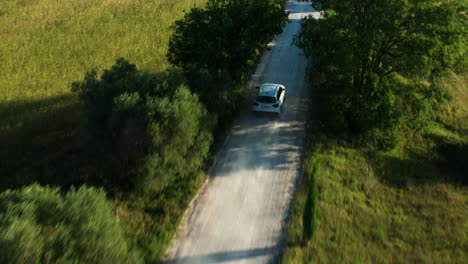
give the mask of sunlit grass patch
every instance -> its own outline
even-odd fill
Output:
[[[81,78],[88,69],[95,68],[99,71],[110,66],[118,57],[124,57],[137,64],[140,68],[158,71],[166,69],[168,65],[165,56],[172,23],[183,15],[183,10],[201,5],[206,1],[200,0],[178,1],[165,0],[161,1],[133,1],[111,0],[106,1],[82,0],[80,1],[9,1],[2,9],[3,14],[0,18],[0,25],[2,36],[0,51],[2,62],[0,69],[3,76],[0,81],[3,100],[9,101],[19,98],[40,98],[69,92],[71,82]]]
[[[309,154],[304,166],[319,159],[324,165],[319,179],[318,226],[314,238],[305,246],[300,243],[302,235],[302,217],[305,200],[305,189],[309,175],[304,172],[301,186],[297,195],[288,232],[288,243],[283,258],[283,263],[411,263],[415,262],[434,263],[453,263],[462,262],[468,249],[468,235],[466,229],[468,225],[468,193],[466,187],[441,182],[436,183],[431,180],[427,183],[409,181],[402,185],[388,184],[380,169],[373,167],[374,161],[363,151],[331,143],[325,148],[319,147]],[[399,173],[398,168],[388,169],[387,173]]]

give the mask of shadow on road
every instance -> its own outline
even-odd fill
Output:
[[[216,170],[217,174],[212,176],[225,176],[240,170],[240,168],[250,170],[264,169],[271,170],[282,170],[286,169],[293,164],[299,162],[297,154],[304,144],[304,133],[305,121],[302,115],[296,114],[306,112],[307,103],[305,99],[291,98],[286,102],[284,112],[279,116],[268,114],[256,114],[252,113],[250,107],[246,108],[232,128],[231,137],[228,141],[226,147],[221,150],[220,157],[216,165]]]
[[[280,251],[279,246],[272,246],[274,247],[260,248],[248,249],[244,250],[230,251],[219,252],[201,255],[180,258],[176,258],[168,263],[187,264],[199,264],[222,263],[232,261],[238,261],[244,259],[254,258],[269,255],[274,255]]]

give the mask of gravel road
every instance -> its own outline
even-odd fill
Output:
[[[305,77],[307,61],[300,49],[292,45],[293,36],[300,31],[300,19],[313,11],[309,3],[305,2],[288,1],[286,8],[291,22],[285,26],[283,33],[268,45],[272,48],[264,54],[252,79],[244,108],[235,122],[229,137],[220,151],[210,173],[209,179],[187,213],[177,237],[168,252],[166,263],[276,263],[281,251],[289,209],[293,196],[296,181],[300,173],[301,158],[303,154],[305,133],[305,124],[307,108],[307,84]],[[255,90],[254,86],[263,82],[280,83],[286,86],[286,97],[282,115],[254,115],[251,110]]]

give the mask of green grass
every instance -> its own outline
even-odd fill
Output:
[[[132,197],[123,197],[115,200],[116,210],[116,216],[122,220],[122,224],[129,240],[129,244],[142,252],[146,263],[159,263],[164,256],[175,234],[187,206],[203,183],[206,177],[205,172],[201,172],[190,179],[179,182],[172,185],[163,192],[151,197],[143,197],[136,195]]]
[[[183,15],[183,10],[203,4],[206,0],[136,0],[111,0],[103,1],[93,0],[63,1],[5,0],[0,10],[0,24],[2,39],[0,45],[1,67],[2,76],[0,83],[2,101],[11,102],[17,100],[36,100],[69,93],[71,82],[82,78],[85,72],[94,67],[99,71],[111,66],[117,58],[124,57],[137,64],[139,68],[160,71],[167,68],[166,54],[171,24]]]
[[[393,150],[385,152],[356,147],[350,144],[328,137],[320,125],[312,125],[310,131],[309,144],[303,168],[303,175],[296,197],[288,230],[287,246],[283,255],[283,263],[465,263],[468,258],[468,205],[467,159],[468,155],[467,88],[466,76],[452,75],[443,82],[449,87],[454,99],[444,109],[435,123],[419,136],[409,136],[407,141],[403,142]],[[318,223],[314,237],[306,244],[302,244],[303,226],[302,222],[307,190],[311,180],[311,167],[318,160],[321,164],[321,172],[318,176],[319,196],[317,213]]]

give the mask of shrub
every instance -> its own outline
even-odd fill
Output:
[[[303,217],[303,240],[305,244],[312,239],[316,229],[317,221],[318,192],[318,177],[320,173],[320,163],[316,162],[313,166],[309,181],[308,188],[307,197],[304,210]]]
[[[82,187],[77,190],[72,188],[65,196],[60,195],[58,188],[42,187],[36,184],[18,190],[8,190],[0,194],[0,263],[142,263],[138,252],[129,248],[122,231],[117,220],[112,214],[112,206],[106,199],[104,191],[88,187]]]

